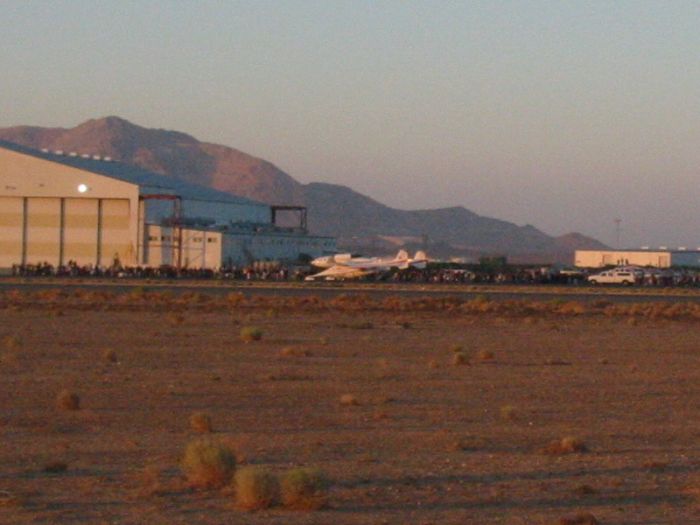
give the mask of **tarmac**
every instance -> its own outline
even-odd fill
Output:
[[[201,293],[217,295],[239,292],[247,296],[304,296],[313,295],[323,298],[330,298],[343,294],[365,294],[370,296],[439,297],[453,297],[465,300],[481,296],[493,300],[515,300],[522,299],[543,301],[552,300],[561,300],[585,302],[603,299],[613,302],[700,302],[700,288],[662,287],[656,288],[636,286],[544,285],[512,284],[462,284],[452,283],[430,284],[422,283],[348,282],[289,282],[269,281],[140,279],[68,278],[38,277],[27,278],[7,277],[0,279],[0,291],[15,290],[35,291],[58,288],[86,288],[119,292],[127,292],[135,288],[166,291],[177,294],[196,291]]]

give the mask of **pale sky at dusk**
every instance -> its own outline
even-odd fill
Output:
[[[272,162],[302,182],[322,181],[347,185],[384,203],[401,208],[430,208],[461,205],[483,215],[534,225],[552,235],[578,230],[614,245],[616,217],[622,218],[622,245],[700,246],[700,3],[693,1],[333,1],[51,1],[4,0],[0,5],[0,128],[20,124],[71,127],[90,118],[117,115],[143,126],[180,130],[203,140],[232,146]]]

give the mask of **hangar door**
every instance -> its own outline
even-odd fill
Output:
[[[131,261],[134,255],[129,232],[130,218],[129,200],[123,199],[103,199],[65,198],[64,203],[64,210],[62,263],[65,264],[69,261],[74,261],[79,265],[111,266],[116,259],[123,264]]]
[[[20,197],[0,197],[0,268],[9,268],[14,264],[19,264],[22,259],[22,255],[23,237],[22,238],[24,210],[23,212],[24,200]]]
[[[130,217],[129,212],[129,201],[125,199],[55,198],[23,197],[0,197],[0,268],[7,268],[15,264],[35,264],[46,263],[57,266],[73,261],[80,265],[95,265],[110,266],[117,257],[122,263],[130,262],[134,254],[129,232]]]

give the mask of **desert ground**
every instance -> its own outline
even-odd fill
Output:
[[[634,304],[510,301],[384,298],[374,301],[364,296],[265,298],[189,293],[183,296],[136,288],[130,292],[52,291],[2,291],[0,300],[0,523],[139,524],[556,524],[588,512],[603,524],[700,523],[700,388],[699,307],[682,303]],[[210,416],[214,430],[209,436],[234,449],[238,466],[257,465],[277,474],[295,467],[318,467],[330,481],[323,508],[307,511],[289,510],[280,505],[252,512],[236,507],[234,486],[204,490],[190,486],[180,466],[186,444],[199,436],[190,426],[190,417],[199,411]],[[79,395],[79,410],[58,407],[56,397],[64,389]],[[239,334],[252,326],[263,333],[259,341],[245,342]],[[564,437],[576,447],[555,447]]]

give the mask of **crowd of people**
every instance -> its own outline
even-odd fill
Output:
[[[178,268],[172,266],[148,267],[114,264],[105,267],[90,265],[80,266],[73,260],[64,265],[56,266],[46,263],[12,266],[12,275],[20,277],[50,276],[57,277],[82,277],[172,279],[210,279],[248,281],[303,281],[306,276],[313,274],[316,270],[307,265],[286,265],[276,262],[257,262],[250,265],[223,267],[217,270],[206,269]],[[562,284],[579,285],[587,283],[588,271],[564,270],[546,266],[530,267],[509,265],[497,268],[492,268],[475,265],[460,267],[448,267],[437,265],[431,265],[425,269],[410,268],[406,270],[384,272],[365,276],[363,280],[376,282],[457,284]],[[700,286],[700,271],[647,269],[638,271],[637,284],[643,286]]]

